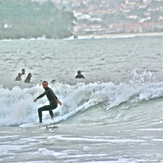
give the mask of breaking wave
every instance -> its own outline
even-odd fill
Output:
[[[89,119],[91,121],[95,119],[98,120],[101,113],[98,112],[103,112],[103,114],[109,114],[113,113],[115,109],[123,106],[123,109],[128,109],[134,105],[138,105],[143,102],[148,103],[153,100],[163,98],[163,82],[153,83],[130,83],[126,84],[126,83],[115,84],[111,82],[97,82],[88,84],[82,83],[77,83],[76,85],[72,85],[59,83],[50,84],[50,86],[61,101],[62,101],[63,105],[54,110],[56,116],[55,118],[55,122],[63,121],[75,116],[77,113],[81,113],[88,112],[85,115],[85,119]],[[23,88],[16,86],[10,90],[2,87],[0,89],[1,93],[0,98],[0,103],[1,107],[0,112],[0,126],[4,126],[19,125],[23,123],[34,122],[38,121],[37,110],[39,107],[47,103],[47,97],[40,98],[35,104],[33,101],[39,94],[43,93],[43,89],[39,84],[30,88]],[[46,119],[50,119],[48,112],[43,112],[43,121]],[[90,112],[92,110],[96,113],[93,117]],[[111,117],[110,122],[116,117]],[[142,112],[139,108],[138,113]],[[129,114],[133,114],[131,111]]]

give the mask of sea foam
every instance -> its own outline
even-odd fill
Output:
[[[80,111],[84,111],[92,107],[99,105],[103,106],[103,109],[107,110],[118,106],[124,103],[137,103],[143,101],[148,101],[153,99],[163,97],[163,83],[149,83],[135,84],[125,83],[115,84],[111,82],[101,83],[91,83],[87,84],[83,83],[79,83],[75,85],[71,85],[59,83],[55,83],[50,85],[50,86],[63,104],[62,106],[59,105],[57,109],[54,110],[56,117],[54,122],[58,122],[68,118]],[[37,96],[44,92],[43,88],[39,84],[30,88],[21,88],[17,86],[10,90],[5,88],[0,88],[1,93],[0,100],[1,109],[0,112],[0,126],[4,126],[17,125],[24,123],[30,122],[34,122],[38,121],[37,110],[40,107],[49,103],[46,97],[40,98],[35,104],[33,101]],[[43,119],[49,119],[50,117],[48,112],[43,112]]]

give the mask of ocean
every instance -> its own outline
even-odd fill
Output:
[[[20,163],[24,162],[29,163],[95,163],[163,163],[163,40],[162,36],[146,36],[138,37],[134,36],[132,37],[125,37],[89,39],[72,39],[58,40],[41,38],[37,39],[3,40],[0,41],[0,110],[0,162],[5,163]],[[35,104],[33,100],[44,91],[40,83],[45,80],[48,81],[50,86],[63,104],[54,110],[55,117],[54,122],[51,120],[48,112],[43,112],[43,126],[29,125],[39,121],[37,113],[38,108],[48,103],[47,97],[40,98]],[[22,81],[15,81],[16,76],[24,67],[27,73],[22,77]],[[74,79],[79,69],[85,77],[85,79]],[[32,78],[30,83],[25,83],[24,80],[28,73],[32,73]]]

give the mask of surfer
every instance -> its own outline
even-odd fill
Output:
[[[16,81],[21,81],[22,79],[21,78],[22,74],[20,73],[18,73],[18,75],[15,80]]]
[[[58,99],[56,95],[54,93],[52,89],[48,87],[48,83],[47,81],[43,81],[42,84],[42,85],[45,90],[45,92],[36,98],[34,101],[35,103],[37,100],[37,99],[41,98],[45,95],[46,95],[50,103],[49,105],[44,105],[46,106],[41,107],[38,109],[39,123],[42,123],[42,111],[49,111],[49,113],[52,119],[54,118],[54,115],[52,110],[57,108],[58,104],[58,102],[61,106],[62,104]]]
[[[25,69],[22,69],[22,75],[25,75]]]
[[[75,78],[85,78],[81,73],[81,71],[77,71],[77,74]]]
[[[24,82],[29,83],[31,79],[32,75],[30,72]]]

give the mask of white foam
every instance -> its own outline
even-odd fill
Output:
[[[68,118],[80,111],[83,111],[102,103],[105,104],[106,109],[110,109],[110,108],[118,106],[124,102],[130,102],[128,103],[136,102],[144,100],[148,100],[161,97],[163,96],[163,83],[142,83],[128,84],[124,83],[116,84],[109,82],[107,83],[88,83],[90,84],[79,83],[75,85],[71,85],[58,83],[51,85],[50,86],[54,91],[63,104],[62,106],[59,105],[57,109],[54,110],[56,116],[54,123]],[[38,85],[31,88],[21,88],[17,86],[11,90],[3,88],[0,88],[0,90],[3,96],[0,96],[0,102],[1,106],[0,115],[0,126],[20,125],[24,123],[37,122],[38,120],[37,109],[48,101],[46,97],[40,98],[35,104],[33,101],[38,95],[44,92],[43,88]],[[49,113],[47,112],[43,112],[43,121],[50,118]]]

